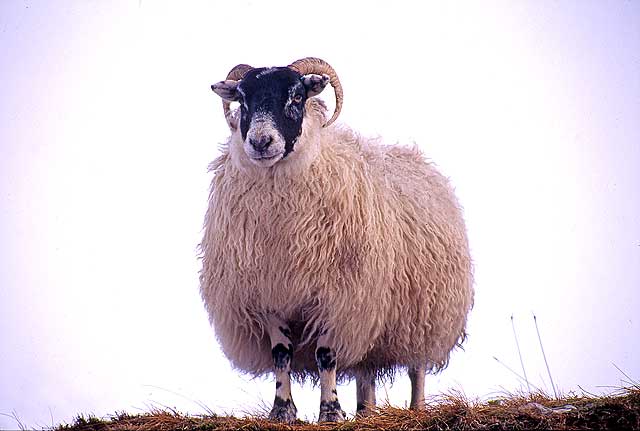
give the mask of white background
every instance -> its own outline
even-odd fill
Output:
[[[476,273],[476,302],[468,328],[470,335],[465,351],[456,352],[447,371],[426,381],[429,395],[454,390],[484,398],[527,387],[492,356],[522,374],[509,316],[514,318],[530,383],[552,393],[533,324],[535,312],[554,380],[561,391],[607,393],[626,379],[613,365],[639,380],[640,244],[640,5],[637,1],[515,2],[291,2],[28,1],[0,1],[0,413],[18,416],[27,426],[46,426],[69,420],[78,413],[102,415],[124,410],[134,413],[165,405],[195,414],[204,412],[198,401],[219,413],[250,414],[272,403],[272,378],[252,380],[232,370],[219,350],[199,297],[197,252],[210,178],[205,169],[228,134],[218,98],[208,88],[242,61],[257,66],[285,65],[307,55],[323,57],[337,69],[345,90],[345,106],[339,120],[370,136],[380,134],[391,142],[417,142],[453,181],[465,210]],[[293,388],[301,419],[317,417],[319,390],[308,386]],[[403,376],[378,390],[378,398],[402,407],[408,400],[408,380]],[[342,405],[351,414],[355,408],[355,388],[350,385],[339,388]],[[13,419],[0,415],[0,428],[17,426]],[[333,103],[330,89],[322,97]]]

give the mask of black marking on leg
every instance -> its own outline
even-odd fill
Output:
[[[281,408],[289,408],[292,402],[291,399],[286,399],[286,400],[277,395],[276,394],[274,401],[274,407]]]
[[[282,334],[287,338],[290,339],[291,337],[291,332],[289,328],[281,326],[279,326],[279,329]]]
[[[270,419],[280,422],[291,423],[295,422],[297,413],[296,407],[291,398],[285,399],[281,398],[280,396],[276,395],[274,401],[274,405],[269,415]]]
[[[316,351],[316,358],[319,370],[322,371],[331,370],[335,368],[336,362],[334,354],[329,347],[318,347]]]
[[[293,347],[291,343],[288,344],[288,347],[285,347],[282,343],[278,343],[275,347],[272,348],[272,354],[274,365],[276,369],[284,370],[289,364],[291,360],[293,351]]]
[[[320,413],[318,419],[319,422],[342,422],[345,418],[346,414],[341,408],[340,404],[336,398],[335,400],[331,401],[321,401],[320,406]]]
[[[342,410],[339,401],[337,399],[333,401],[321,401],[320,406],[320,413],[341,412]]]
[[[276,389],[279,389],[281,387],[282,383],[283,382],[277,381],[276,382]]]

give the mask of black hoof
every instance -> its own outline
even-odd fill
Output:
[[[292,400],[284,400],[280,397],[276,396],[273,407],[269,415],[269,419],[274,421],[286,423],[292,423],[296,421],[297,415],[297,409]]]
[[[320,423],[327,422],[343,422],[345,419],[345,412],[341,410],[337,410],[339,411],[325,412],[321,412],[319,416],[318,422]]]
[[[320,405],[320,412],[318,420],[319,423],[324,422],[341,422],[345,420],[346,413],[342,410],[338,400],[328,402],[323,400]]]

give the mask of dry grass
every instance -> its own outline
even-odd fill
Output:
[[[587,396],[571,396],[556,400],[543,394],[510,395],[484,403],[470,400],[459,394],[445,395],[429,399],[426,410],[419,412],[387,406],[378,408],[374,415],[337,424],[316,424],[300,421],[291,425],[275,423],[262,418],[241,418],[213,415],[192,417],[173,410],[155,410],[142,415],[117,414],[107,419],[80,416],[72,424],[59,426],[58,430],[136,430],[140,431],[165,430],[239,430],[255,431],[272,430],[278,431],[369,430],[520,430],[528,429],[583,430],[595,429],[602,430],[640,429],[640,387],[622,389],[618,394],[601,397]]]

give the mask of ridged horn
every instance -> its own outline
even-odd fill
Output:
[[[237,81],[242,80],[249,71],[253,69],[253,67],[249,65],[245,64],[238,64],[230,70],[227,76],[226,80],[232,80]],[[231,129],[236,129],[237,126],[232,123],[230,117],[230,102],[223,100],[223,109],[226,120]]]
[[[324,124],[324,128],[333,123],[338,117],[342,108],[343,98],[343,90],[337,74],[333,67],[323,60],[315,57],[308,57],[295,61],[287,67],[303,75],[310,74],[324,74],[328,75],[330,79],[330,83],[334,89],[335,93],[336,101],[334,114],[329,121]]]

